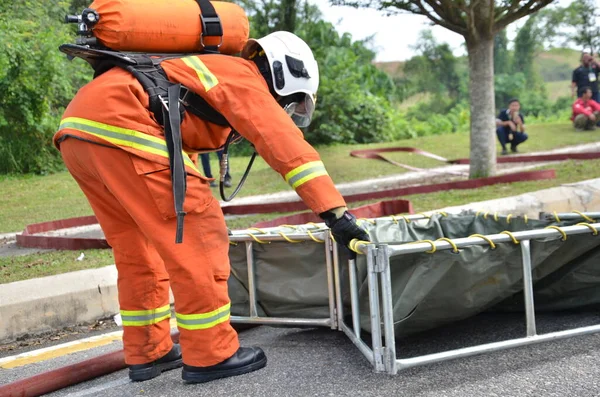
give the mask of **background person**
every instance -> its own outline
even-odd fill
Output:
[[[211,169],[210,160],[210,153],[204,153],[200,155],[201,161],[204,173],[207,178],[213,178]],[[224,187],[232,187],[232,179],[230,173],[230,168],[228,163],[226,172],[224,180]],[[220,164],[224,150],[220,150],[216,152],[218,157],[219,163]],[[210,181],[210,187],[217,187],[218,185],[216,181]]]
[[[585,88],[590,88],[592,92],[592,99],[598,102],[600,101],[600,96],[598,90],[598,78],[600,74],[600,66],[589,53],[582,53],[581,65],[573,71],[572,78],[572,97],[575,97],[576,94],[579,99],[582,96]]]
[[[520,103],[518,99],[511,99],[508,104],[508,108],[504,109],[500,112],[496,121],[498,138],[502,147],[502,155],[508,154],[506,146],[510,142],[512,152],[514,153],[518,152],[517,146],[527,140],[528,136],[525,132],[525,124],[524,117],[520,112]]]
[[[592,91],[590,87],[585,87],[581,98],[577,99],[573,105],[573,113],[571,119],[573,122],[575,129],[580,131],[585,130],[594,130],[600,121],[600,104],[592,99]]]

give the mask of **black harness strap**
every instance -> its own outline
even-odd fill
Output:
[[[179,107],[179,100],[181,84],[175,84],[168,88],[168,97],[167,95],[168,106],[163,107],[163,120],[167,121],[164,125],[165,136],[168,152],[170,165],[175,211],[177,219],[176,244],[181,243],[183,238],[183,224],[185,213],[183,209],[187,186],[186,182],[187,172],[186,174],[182,150],[182,142],[180,126],[181,122]],[[160,96],[159,99],[164,99]]]
[[[214,7],[209,0],[196,0],[201,12],[200,17],[202,28],[201,43],[205,51],[210,52],[218,53],[218,49],[222,42],[223,31],[220,19]],[[206,46],[204,43],[204,37],[220,37],[220,43],[217,45]]]

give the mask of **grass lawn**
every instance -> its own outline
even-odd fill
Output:
[[[444,207],[517,195],[528,192],[548,188],[562,184],[600,177],[600,160],[589,161],[569,161],[553,166],[547,166],[542,168],[554,168],[557,172],[557,178],[553,180],[523,182],[511,184],[502,184],[484,187],[479,189],[446,191],[429,194],[410,195],[402,198],[411,200],[416,213],[437,209]],[[80,251],[60,251],[34,254],[17,257],[0,257],[0,284],[3,283],[56,274],[83,269],[95,268],[110,265],[114,263],[112,255],[110,250],[87,250],[82,261],[75,260],[80,255]],[[280,213],[255,215],[235,219],[228,221],[228,227],[235,229],[241,229],[260,221],[272,219],[289,214]],[[369,203],[365,202],[352,203],[350,207],[356,207]]]
[[[548,94],[548,98],[552,101],[556,101],[559,97],[571,97],[571,80],[563,80],[561,81],[546,82],[546,86]]]
[[[96,268],[110,265],[114,263],[112,251],[108,249],[101,250],[84,250],[85,257],[81,260],[77,260],[81,253],[80,251],[53,251],[14,257],[0,257],[0,283],[7,283],[22,280],[64,273],[78,270]]]
[[[0,233],[22,230],[27,224],[92,214],[89,204],[68,172],[62,172],[47,176],[6,176],[0,178],[0,209]],[[469,156],[468,132],[444,135],[430,136],[382,144],[362,145],[342,145],[319,148],[320,153],[335,183],[356,181],[407,172],[405,170],[382,161],[354,158],[349,156],[350,151],[363,148],[400,146],[417,147],[451,159]],[[530,152],[555,148],[576,144],[597,141],[600,137],[596,132],[576,133],[569,123],[563,124],[544,124],[532,125],[527,128],[531,139],[521,146],[522,150]],[[291,189],[262,159],[258,158],[239,197],[283,191]],[[405,153],[388,154],[391,159],[418,167],[430,167],[441,166],[445,164],[424,157]],[[234,182],[240,179],[249,158],[244,157],[232,158],[231,167]],[[211,155],[213,172],[218,169],[216,155]]]

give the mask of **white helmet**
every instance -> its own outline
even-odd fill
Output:
[[[242,58],[252,59],[257,55],[263,55],[262,51],[258,54],[259,46],[264,51],[272,77],[272,87],[276,94],[282,97],[279,101],[298,127],[306,127],[310,124],[316,101],[316,95],[319,84],[319,74],[318,65],[310,48],[304,41],[294,34],[286,31],[279,31],[270,34],[260,39],[250,39],[246,44],[242,52]]]

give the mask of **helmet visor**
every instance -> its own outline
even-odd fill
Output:
[[[315,101],[311,95],[305,94],[303,100],[299,101],[292,102],[286,105],[284,109],[288,115],[292,118],[293,122],[300,128],[304,128],[309,126],[311,122],[315,107]]]

